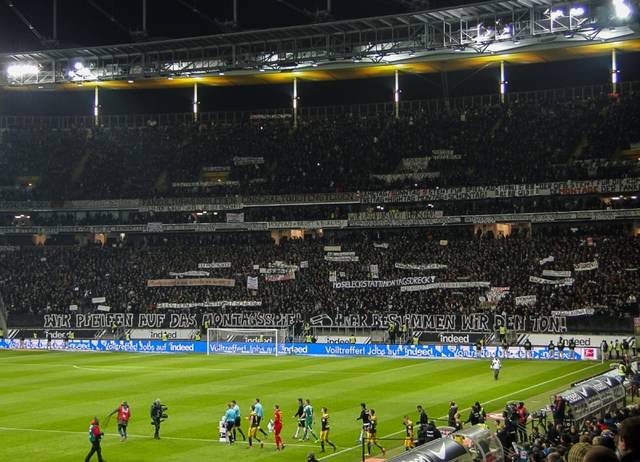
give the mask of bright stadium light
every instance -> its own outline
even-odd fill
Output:
[[[39,71],[39,67],[35,64],[12,64],[7,67],[7,73],[8,77],[13,78],[22,78],[27,75],[36,75]]]
[[[584,15],[585,13],[585,9],[582,7],[572,7],[570,10],[570,16],[575,17],[579,17]]]
[[[82,62],[78,62],[74,63],[74,69],[77,71],[79,71],[84,68],[84,66]]]
[[[558,9],[556,10],[552,10],[550,14],[550,18],[553,20],[557,19],[557,18],[565,16],[564,12],[562,9]]]
[[[618,19],[625,19],[629,17],[631,13],[631,9],[629,5],[623,0],[612,0],[612,4],[614,9],[615,15]]]

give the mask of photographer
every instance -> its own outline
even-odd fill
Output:
[[[151,424],[155,426],[154,439],[160,439],[159,435],[161,422],[168,418],[166,411],[168,407],[162,404],[159,399],[156,399],[151,406],[150,415],[152,420]]]

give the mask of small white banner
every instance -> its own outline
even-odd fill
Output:
[[[549,256],[544,258],[540,260],[539,259],[539,264],[542,265],[547,264],[545,263],[550,263],[555,261],[555,257],[553,256]]]
[[[516,306],[528,306],[535,305],[537,302],[537,296],[535,295],[527,295],[523,296],[519,296],[515,298],[515,302]]]
[[[598,269],[598,262],[597,260],[593,260],[593,261],[575,264],[573,269],[577,272],[588,271],[590,271]]]
[[[170,272],[169,275],[171,277],[181,278],[184,277],[205,277],[209,276],[210,272],[193,270],[192,271],[182,272]]]
[[[247,288],[251,290],[258,290],[258,277],[247,276]]]
[[[231,268],[231,262],[211,262],[207,263],[203,262],[198,264],[198,268],[201,269],[212,269],[227,268]]]
[[[548,277],[567,278],[571,277],[571,271],[565,271],[547,270],[543,270],[542,275]]]
[[[99,304],[107,302],[105,297],[95,297],[93,298],[92,299],[92,304]]]

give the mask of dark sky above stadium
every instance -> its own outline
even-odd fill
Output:
[[[310,24],[317,21],[336,20],[400,13],[416,10],[461,5],[472,1],[466,0],[331,0],[332,9],[330,17],[325,12],[328,0],[238,0],[239,30]],[[92,46],[131,42],[142,39],[138,33],[142,24],[142,0],[58,0],[58,47]],[[147,20],[148,40],[223,33],[233,31],[233,0],[147,0],[148,15]],[[608,83],[610,61],[608,57],[595,58],[545,64],[508,67],[509,91],[522,91]],[[309,106],[379,102],[387,102],[392,99],[393,83],[391,78],[376,78],[364,80],[300,84],[300,104]],[[0,92],[0,114],[90,114],[92,110],[92,92]],[[271,85],[267,92],[264,87],[210,87],[201,89],[201,111],[249,109],[272,107],[285,108],[291,105],[291,85]],[[191,89],[159,90],[161,91],[142,90],[110,91],[102,97],[103,113],[189,112],[191,105]],[[41,42],[16,15],[4,0],[0,0],[0,53],[40,49],[52,44]],[[446,76],[449,97],[497,93],[498,71],[495,66],[480,70],[453,72]],[[442,98],[443,94],[443,80],[440,74],[403,74],[401,78],[402,99]],[[23,16],[48,40],[52,35],[52,0],[12,0]],[[637,54],[624,54],[620,58],[622,80],[640,80],[640,61]]]
[[[240,30],[307,24],[318,21],[337,20],[389,14],[468,3],[463,0],[331,0],[331,15],[326,14],[327,0],[238,0],[238,21]],[[135,32],[141,31],[142,15],[142,0],[58,0],[58,39],[62,47],[84,46],[131,42],[137,39]],[[229,23],[233,17],[233,0],[147,0],[147,26],[149,39],[172,38],[220,33],[233,30]],[[4,0],[0,4],[0,52],[31,50],[43,47],[39,40],[7,5]],[[12,0],[16,7],[33,26],[46,38],[52,37],[52,0]]]

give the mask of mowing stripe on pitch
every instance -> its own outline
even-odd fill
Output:
[[[18,431],[43,433],[66,434],[70,434],[74,435],[81,434],[87,434],[87,431],[76,431],[62,430],[42,429],[9,427],[0,427],[0,431]],[[179,437],[163,436],[160,438],[165,440],[186,441],[192,441],[214,443],[229,444],[226,442],[221,442],[216,439],[197,438],[189,437]],[[285,443],[285,446],[306,447],[317,448],[317,445],[294,443]],[[153,439],[153,436],[145,435],[129,434],[127,437],[145,439]],[[110,436],[119,437],[120,435],[116,433],[105,433],[106,436]],[[276,443],[264,441],[264,445],[271,445],[275,446]],[[237,443],[242,443],[249,444],[244,441],[237,441]]]
[[[549,380],[545,381],[514,391],[493,399],[483,402],[486,404],[501,400],[522,392],[539,387],[546,384],[554,382],[559,380],[585,371],[602,365],[598,363],[554,378]],[[337,452],[324,456],[317,460],[321,461],[362,447],[359,443],[358,445],[343,449]],[[382,439],[394,436],[404,432],[404,429],[389,434],[382,437]],[[469,407],[462,409],[458,412],[462,412],[472,409]],[[439,419],[447,418],[449,415],[445,415],[438,418]]]

